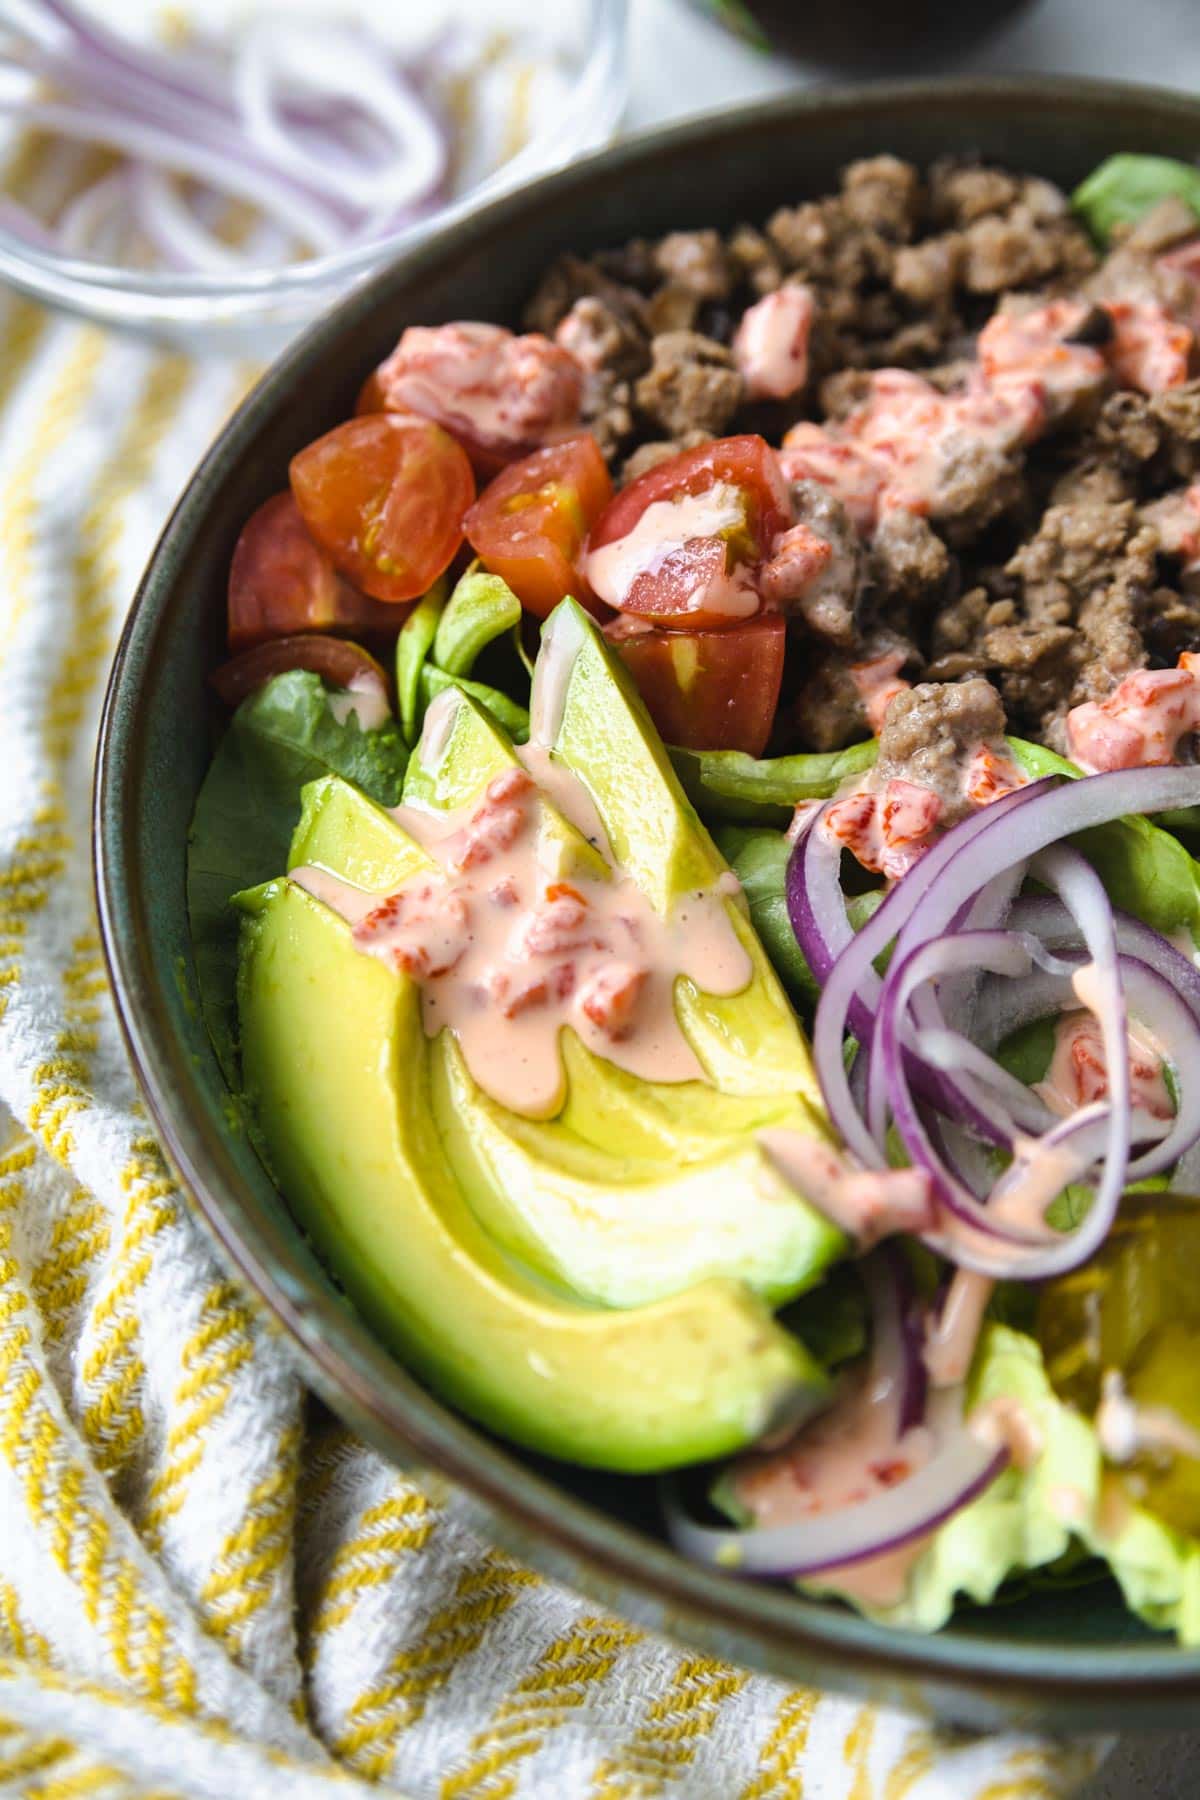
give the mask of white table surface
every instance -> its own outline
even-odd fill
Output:
[[[1071,72],[1200,88],[1200,0],[1040,0],[956,68],[995,71]],[[634,60],[629,122],[635,127],[783,90],[796,84],[831,79],[828,75],[745,49],[673,0],[634,0]],[[1200,1800],[1200,1716],[1196,1735],[1123,1739],[1082,1800]]]

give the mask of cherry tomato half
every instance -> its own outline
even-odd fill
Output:
[[[387,672],[365,649],[345,639],[304,633],[260,643],[236,656],[217,669],[210,677],[211,685],[227,706],[234,707],[275,675],[297,669],[313,671],[334,686],[374,694],[380,706],[390,711],[390,690]]]
[[[487,569],[503,578],[529,611],[544,618],[567,593],[585,601],[591,597],[581,570],[581,553],[588,530],[612,499],[612,482],[595,438],[588,434],[540,450],[508,468],[489,485],[465,517],[466,536]]]
[[[601,516],[591,536],[586,571],[594,593],[610,605],[667,626],[719,629],[734,626],[757,610],[752,570],[792,521],[787,490],[776,456],[760,436],[742,435],[699,446],[649,470],[620,492]]]
[[[474,477],[466,453],[443,429],[427,420],[392,414],[359,417],[342,424],[301,451],[292,460],[289,473],[293,492],[306,525],[340,570],[368,594],[388,604],[417,598],[449,564],[462,540],[462,520],[475,495]]]
[[[257,509],[242,530],[231,563],[228,590],[228,642],[232,652],[274,638],[319,630],[396,630],[397,614],[360,592],[338,574],[331,557],[310,535],[290,491],[274,496]]]
[[[782,615],[768,613],[718,631],[672,631],[656,628],[629,631],[616,621],[606,634],[632,674],[656,726],[667,743],[694,750],[740,750],[757,757],[765,750],[777,709],[783,671],[786,629]]]
[[[578,429],[583,376],[573,355],[540,333],[517,334],[497,325],[470,321],[407,328],[390,356],[370,376],[359,394],[358,414],[380,411],[416,413],[440,424],[465,446],[480,474],[489,474],[540,446]]]

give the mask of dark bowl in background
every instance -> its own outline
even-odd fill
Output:
[[[839,1607],[700,1569],[675,1556],[661,1539],[652,1484],[548,1464],[497,1442],[433,1398],[367,1330],[314,1257],[246,1140],[230,1130],[219,1069],[199,1019],[183,889],[188,819],[214,743],[204,678],[223,652],[225,578],[235,538],[254,506],[285,483],[290,454],[353,410],[357,387],[407,324],[476,316],[514,324],[541,270],[558,251],[616,244],[633,235],[765,217],[776,205],[828,191],[846,160],[887,150],[923,163],[951,151],[971,151],[1072,184],[1116,149],[1192,157],[1200,148],[1200,101],[1118,85],[1032,80],[931,83],[799,96],[649,134],[528,187],[433,238],[355,292],[291,347],[235,415],[195,473],[162,536],[132,607],[112,672],[101,731],[95,806],[97,889],[106,955],[128,1045],[166,1150],[231,1264],[288,1333],[307,1379],[342,1416],[396,1463],[449,1475],[456,1508],[531,1563],[650,1628],[743,1664],[876,1697],[984,1728],[1020,1722],[1066,1729],[1185,1725],[1200,1699],[1200,1655],[1136,1625],[1110,1585],[1039,1594],[997,1609],[963,1608],[945,1631],[929,1639],[880,1628]]]
[[[799,61],[845,72],[896,73],[940,68],[980,46],[1002,25],[1031,6],[1036,0],[836,0],[836,4],[815,6],[796,0],[684,0],[689,5],[738,35],[764,48],[788,54]]]

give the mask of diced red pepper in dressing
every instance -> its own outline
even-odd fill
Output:
[[[1061,1014],[1056,1024],[1054,1053],[1047,1074],[1035,1089],[1051,1110],[1066,1117],[1078,1109],[1108,1098],[1109,1078],[1100,1022],[1092,1012],[1080,1009]],[[1131,1101],[1135,1111],[1158,1121],[1173,1118],[1175,1111],[1166,1079],[1162,1055],[1146,1035],[1131,1021],[1127,1033]]]
[[[1173,763],[1183,740],[1200,730],[1200,654],[1183,652],[1175,669],[1139,670],[1126,677],[1104,701],[1084,703],[1067,713],[1066,730],[1070,755],[1085,770],[1096,772]]]
[[[434,327],[414,326],[406,329],[392,353],[375,371],[360,396],[359,411],[413,412],[434,420],[461,441],[483,473],[578,430],[583,375],[571,354],[538,332],[519,336],[500,326],[477,322],[457,322]]]
[[[1108,360],[1121,385],[1154,394],[1187,382],[1194,343],[1193,333],[1188,326],[1175,320],[1165,307],[1157,303],[1110,301],[1105,306],[1114,324],[1114,336],[1108,351]]]
[[[825,829],[844,844],[864,867],[893,880],[902,877],[934,839],[943,804],[931,790],[896,777],[878,793],[864,787],[832,803],[825,816]]]
[[[868,662],[851,665],[849,672],[859,696],[871,732],[877,737],[882,729],[888,708],[895,697],[912,685],[898,674],[906,659],[906,652],[900,648]]]

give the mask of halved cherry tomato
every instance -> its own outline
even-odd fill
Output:
[[[390,356],[372,373],[359,394],[358,414],[380,411],[415,413],[438,422],[463,444],[481,475],[495,472],[507,463],[578,428],[583,379],[581,369],[570,353],[540,333],[517,334],[497,325],[469,321],[407,328]]]
[[[792,521],[787,489],[776,457],[762,437],[745,434],[702,445],[653,468],[619,493],[602,515],[591,535],[586,570],[593,593],[610,605],[667,626],[718,629],[734,626],[758,610],[753,570]]]
[[[371,695],[379,707],[390,712],[390,682],[384,667],[361,646],[341,638],[304,633],[263,642],[235,656],[212,673],[210,683],[224,703],[232,708],[277,674],[299,669],[316,673],[333,686]]]
[[[765,750],[777,709],[784,662],[786,626],[782,615],[768,613],[719,631],[669,631],[654,627],[630,630],[617,621],[606,633],[632,674],[654,722],[666,742],[692,750],[741,750],[756,758]]]
[[[492,481],[465,518],[466,536],[487,569],[503,578],[528,610],[544,618],[567,593],[585,601],[591,597],[581,570],[581,553],[588,530],[613,497],[612,481],[600,450],[590,433],[538,451],[510,467]]]
[[[358,417],[337,427],[293,457],[289,472],[293,492],[307,527],[329,553],[337,567],[367,593],[386,603],[405,601],[422,594],[451,561],[462,540],[464,515],[475,497],[474,477],[466,454],[450,435],[428,420],[391,414]]]
[[[315,630],[396,630],[399,621],[395,612],[366,596],[339,575],[330,556],[310,535],[290,491],[274,496],[257,509],[242,530],[231,563],[228,590],[228,642],[232,652],[274,638]]]

